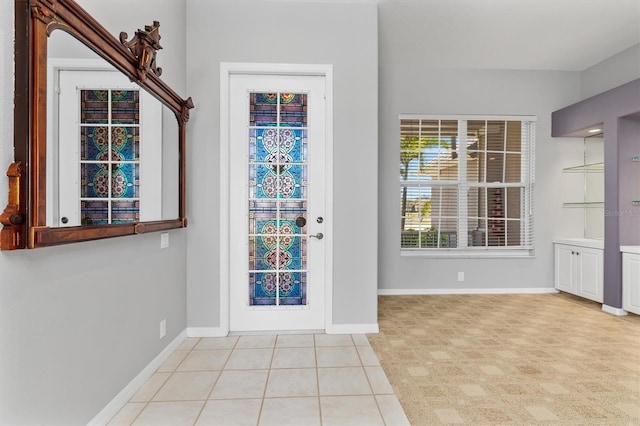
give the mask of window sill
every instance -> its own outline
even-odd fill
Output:
[[[443,249],[401,249],[400,253],[401,257],[432,258],[464,259],[477,258],[485,258],[489,259],[498,258],[502,259],[507,258],[535,258],[535,253],[534,249],[495,249],[487,250],[483,249],[475,250]]]

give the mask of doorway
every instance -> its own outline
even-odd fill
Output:
[[[331,158],[330,105],[327,101],[327,72],[298,72],[275,66],[270,69],[266,68],[222,73],[223,83],[228,94],[227,115],[220,123],[227,123],[227,135],[221,140],[227,143],[228,163],[226,184],[228,197],[226,229],[227,264],[228,282],[227,296],[220,301],[228,305],[228,330],[234,332],[324,331],[331,318]]]

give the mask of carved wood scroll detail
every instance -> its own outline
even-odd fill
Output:
[[[10,164],[6,174],[9,179],[9,188],[8,203],[0,217],[0,223],[4,226],[0,232],[0,248],[3,250],[12,250],[26,247],[23,235],[24,229],[24,213],[20,198],[20,182],[23,170],[20,162]]]
[[[190,97],[188,98],[182,102],[182,107],[179,119],[180,119],[180,121],[186,124],[189,120],[190,114],[189,110],[194,108],[193,99]]]
[[[156,55],[158,50],[163,49],[159,43],[160,39],[159,30],[160,25],[158,21],[154,21],[152,26],[145,25],[145,31],[138,29],[131,40],[127,41],[128,36],[126,32],[120,32],[120,42],[131,51],[138,61],[138,76],[140,81],[144,81],[149,70],[159,77],[162,73],[162,69],[156,66]]]

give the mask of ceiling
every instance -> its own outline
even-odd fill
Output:
[[[418,64],[433,67],[498,69],[550,70],[582,71],[640,42],[640,0],[378,0],[379,6],[381,62],[385,63]]]

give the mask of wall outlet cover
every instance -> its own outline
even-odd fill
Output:
[[[164,338],[166,335],[166,319],[163,319],[160,323],[160,339]]]

